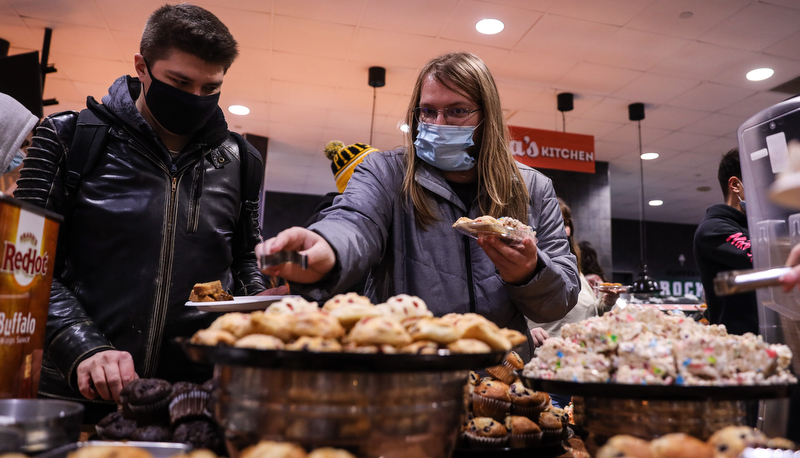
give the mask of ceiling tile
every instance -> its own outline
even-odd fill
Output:
[[[352,25],[337,24],[323,21],[309,20],[293,17],[276,15],[274,19],[274,33],[271,47],[276,51],[314,56],[319,56],[337,59],[345,59],[348,55],[356,28]],[[296,32],[303,29],[302,35]]]
[[[665,35],[694,39],[701,35],[750,3],[750,0],[725,0],[709,1],[683,0],[656,0],[651,2],[625,25],[627,27]],[[681,18],[680,14],[686,12],[693,13],[689,18]]]
[[[709,43],[694,41],[682,47],[671,55],[666,57],[659,63],[649,70],[655,73],[676,77],[706,80],[710,80],[720,73],[753,59],[754,55],[752,51],[727,47]]]
[[[324,57],[316,57],[300,55],[301,54],[278,52],[274,51],[271,56],[271,61],[272,65],[271,74],[272,79],[276,81],[290,81],[294,83],[302,83],[326,86],[333,88],[337,86],[340,76],[337,72],[331,72],[321,71],[321,69],[327,69],[336,68],[347,64],[344,60]]]
[[[271,83],[271,93],[270,98],[272,103],[280,103],[292,105],[298,105],[314,107],[323,107],[327,106],[326,100],[333,91],[331,87],[307,84],[303,84],[292,81],[287,81],[273,80]]]
[[[663,59],[687,44],[688,40],[677,38],[673,38],[648,32],[625,28],[620,28],[600,46],[593,46],[593,51],[587,55],[586,60],[590,62],[636,70],[647,70],[654,66]]]
[[[623,86],[637,77],[641,75],[641,72],[620,68],[586,62],[582,62],[577,65],[567,72],[558,82],[559,86],[577,92],[584,92],[599,95],[606,95],[617,91]]]
[[[790,94],[766,91],[761,91],[746,98],[738,101],[727,106],[720,110],[721,113],[737,116],[741,116],[746,119],[771,106],[789,98]]]
[[[442,29],[440,36],[446,39],[488,46],[510,49],[516,44],[541,17],[541,13],[526,9],[516,8],[470,0],[462,0]],[[478,32],[475,27],[478,20],[489,18],[501,20],[505,26],[502,32],[494,35],[485,35]]]
[[[495,74],[500,75],[513,82],[524,83],[534,82],[538,84],[555,86],[557,81],[572,68],[578,65],[579,61],[555,50],[540,50],[529,53],[514,51],[509,52],[504,61],[490,70]],[[568,88],[559,88],[563,90],[568,90]]]
[[[638,0],[608,0],[600,2],[593,0],[561,0],[553,5],[549,11],[550,13],[585,20],[612,25],[621,26],[627,23],[648,4]]]
[[[546,52],[557,49],[569,60],[580,60],[606,45],[612,36],[618,31],[619,27],[595,22],[549,14],[546,14],[524,35],[514,47],[514,51],[525,52]]]
[[[249,11],[224,7],[215,7],[212,11],[228,28],[230,32],[241,46],[245,46],[264,49],[270,49],[271,27],[272,18],[270,14],[256,11]],[[226,3],[230,5],[231,1]]]
[[[653,103],[657,104],[662,103],[674,98],[699,84],[698,80],[668,76],[651,73],[643,73],[613,94],[614,97],[640,101],[643,103]]]
[[[121,51],[117,46],[116,42],[108,29],[74,24],[65,22],[56,22],[51,20],[25,19],[26,24],[34,30],[43,30],[46,26],[53,29],[50,49],[51,55],[58,53],[87,57],[93,57],[105,59],[124,59]],[[92,46],[86,46],[86,43],[92,43]],[[41,50],[41,44],[37,49]]]
[[[360,16],[366,5],[366,0],[339,0],[335,1],[323,0],[305,0],[301,1],[293,0],[272,0],[273,4],[273,13],[278,14],[322,21],[326,21],[343,24],[356,25]]]
[[[712,136],[683,132],[673,132],[654,140],[646,142],[648,148],[654,148],[656,149],[663,148],[682,151],[686,151],[708,142],[711,140]]]
[[[483,0],[487,3],[492,3],[510,7],[530,9],[541,12],[546,12],[555,4],[560,0]]]
[[[104,23],[102,16],[96,6],[94,2],[81,2],[42,0],[15,0],[10,4],[15,12],[26,19],[33,19],[42,20],[49,24],[61,23],[86,25],[91,24],[97,26]]]
[[[104,26],[114,30],[133,32],[140,37],[145,23],[149,17],[153,12],[164,4],[164,0],[139,0],[135,1],[115,0],[93,0],[102,16],[102,21],[95,24],[99,26]],[[210,10],[214,13],[214,8]]]
[[[712,83],[704,82],[668,102],[671,105],[701,110],[714,111],[720,110],[728,106],[747,98],[751,93],[743,89]]]
[[[754,1],[698,38],[703,41],[754,51],[760,51],[772,44],[784,39],[800,30],[800,10]]]
[[[666,105],[650,106],[646,106],[645,111],[646,111],[644,123],[646,125],[657,126],[666,129],[676,130],[687,126],[709,115],[709,112]]]
[[[18,16],[0,14],[0,29],[2,29],[2,35],[4,39],[10,42],[10,48],[24,50],[23,52],[36,51],[41,51],[44,34],[44,27],[32,29],[23,19]],[[17,54],[22,52],[13,52],[9,51],[9,55]]]
[[[443,25],[447,23],[458,3],[458,0],[439,0],[435,1],[423,0],[371,0],[366,4],[361,17],[360,24],[366,27],[385,30],[431,36],[435,37],[439,35]]]
[[[232,8],[242,10],[261,13],[270,13],[273,1],[255,0],[237,0],[233,2],[229,0],[196,0],[191,3],[195,3],[214,12],[216,7]]]
[[[715,113],[710,113],[683,127],[680,131],[697,133],[715,136],[720,136],[728,134],[735,133],[738,128],[746,119],[739,116],[734,116]]]
[[[350,60],[358,62],[367,63],[371,66],[399,66],[415,68],[419,68],[424,65],[426,61],[437,54],[430,51],[435,41],[433,37],[396,32],[390,32],[374,29],[360,28],[356,34],[356,39],[353,45]],[[417,50],[410,53],[409,50]]]
[[[239,47],[239,56],[225,75],[222,91],[223,97],[231,96],[242,101],[248,100],[266,102],[270,100],[270,76],[272,67],[271,60],[271,52],[266,50],[246,47]]]
[[[792,59],[796,59],[797,55],[797,51],[800,47],[800,32],[789,35],[789,36],[784,39],[771,44],[761,51],[767,54],[780,56]]]

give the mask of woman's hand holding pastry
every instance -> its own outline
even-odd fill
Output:
[[[516,247],[509,246],[496,238],[497,237],[478,237],[478,245],[485,251],[487,255],[497,268],[501,277],[506,283],[515,284],[523,284],[528,282],[532,278],[538,262],[538,250],[536,244],[535,239],[531,237],[527,237],[522,241],[522,246]]]
[[[312,283],[322,280],[333,268],[336,260],[334,251],[324,238],[312,231],[297,226],[283,231],[276,236],[257,245],[255,249],[255,253],[262,273],[268,275],[281,277],[297,283]],[[261,256],[272,254],[282,250],[293,251],[300,251],[308,256],[308,268],[304,271],[299,265],[292,263],[286,263],[275,266],[261,266],[260,262]]]

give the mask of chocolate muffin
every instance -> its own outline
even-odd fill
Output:
[[[130,440],[135,441],[158,442],[170,442],[172,435],[171,431],[168,427],[155,425],[136,428],[130,436]]]
[[[138,379],[131,382],[122,389],[121,396],[123,400],[123,415],[136,421],[139,426],[144,426],[152,424],[163,424],[169,422],[169,397],[172,391],[172,385],[165,380],[154,379]]]
[[[104,440],[128,440],[137,427],[135,420],[125,418],[121,412],[113,412],[100,420],[95,426],[98,436]]]
[[[173,385],[171,393],[169,397],[169,412],[170,422],[173,426],[183,420],[194,419],[209,417],[206,413],[206,407],[211,394],[204,386],[189,382],[178,382]]]
[[[172,441],[188,444],[195,448],[206,448],[218,453],[223,443],[217,425],[209,420],[194,420],[181,423],[175,429],[172,437]]]

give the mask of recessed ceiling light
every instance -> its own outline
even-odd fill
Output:
[[[245,106],[241,105],[232,105],[228,107],[228,111],[233,114],[238,115],[246,115],[250,113],[250,109]]]
[[[408,133],[410,130],[410,128],[408,124],[403,123],[399,126],[399,130],[405,133]]]
[[[693,12],[691,11],[684,11],[679,14],[679,18],[686,19],[693,17]]]
[[[774,74],[774,70],[770,68],[760,68],[749,71],[746,75],[746,78],[751,81],[760,81],[765,80],[769,78]]]
[[[663,201],[661,200],[656,199],[648,202],[649,205],[652,206],[659,206],[663,205]]]
[[[659,157],[659,154],[654,152],[649,152],[641,154],[640,158],[643,160],[653,160]]]
[[[489,35],[496,34],[500,32],[504,29],[504,23],[499,20],[495,19],[483,19],[476,24],[476,28],[478,32]]]

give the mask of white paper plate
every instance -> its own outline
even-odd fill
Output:
[[[265,295],[257,296],[244,296],[236,297],[231,301],[198,302],[188,301],[184,305],[195,307],[200,310],[218,312],[232,312],[236,311],[241,312],[248,311],[265,310],[271,304],[287,297],[300,297],[296,295]]]

